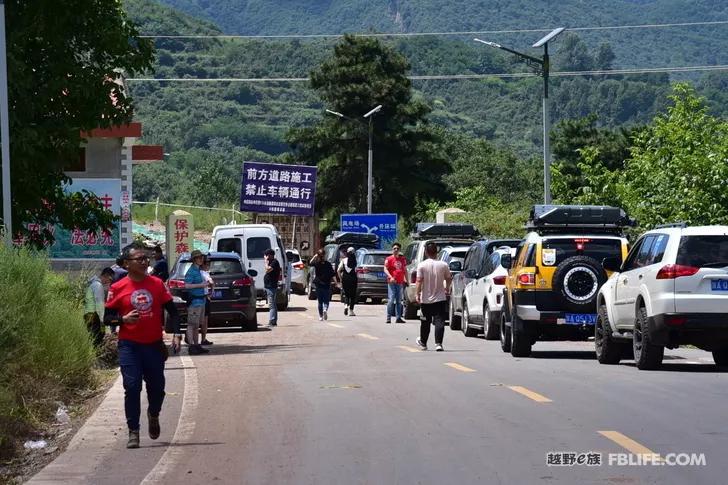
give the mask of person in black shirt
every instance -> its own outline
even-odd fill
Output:
[[[269,311],[269,327],[275,327],[277,324],[277,312],[276,297],[278,285],[281,273],[281,268],[280,264],[275,257],[275,251],[272,249],[268,249],[264,252],[265,260],[265,266],[264,285],[270,310]]]
[[[155,246],[154,251],[154,255],[155,263],[152,270],[152,275],[157,277],[165,282],[169,279],[169,275],[168,264],[166,259],[160,246]]]
[[[313,283],[315,284],[318,303],[319,321],[327,320],[328,316],[328,309],[331,297],[331,284],[335,281],[336,273],[330,262],[325,259],[323,249],[319,249],[316,254],[311,260],[310,264],[314,269],[314,278]]]

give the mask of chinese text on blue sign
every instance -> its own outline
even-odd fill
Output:
[[[341,231],[346,232],[372,233],[379,236],[379,248],[385,248],[395,241],[397,236],[397,214],[391,213],[389,214],[342,214],[340,219],[341,227]]]
[[[271,213],[277,214],[309,216],[314,216],[316,180],[316,167],[296,165],[274,164],[251,162],[244,162],[242,173],[242,185],[240,210],[244,212]]]

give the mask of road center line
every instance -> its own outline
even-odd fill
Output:
[[[537,402],[544,403],[552,402],[552,400],[540,394],[521,386],[506,386],[510,389]]]
[[[657,455],[659,460],[663,459],[657,454],[648,448],[617,431],[598,431],[598,433],[616,443],[634,454],[645,455]]]
[[[421,352],[419,349],[413,347],[407,346],[401,345],[403,346],[396,346],[397,348],[410,352],[414,353]]]
[[[329,326],[336,328],[344,328],[344,326],[338,324],[332,323],[328,323]]]
[[[476,370],[474,369],[469,368],[460,364],[451,362],[450,362],[443,364],[445,365],[460,371],[463,372],[476,372]]]
[[[373,340],[379,340],[379,337],[377,337],[364,333],[360,333],[356,335],[358,336],[366,339]]]

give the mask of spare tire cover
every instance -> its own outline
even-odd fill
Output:
[[[586,256],[573,256],[565,260],[558,265],[554,274],[552,287],[561,299],[565,309],[577,312],[587,312],[592,313],[596,312],[596,302],[598,291],[607,279],[607,275],[600,263],[593,258]]]

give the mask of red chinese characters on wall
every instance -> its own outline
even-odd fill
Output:
[[[189,252],[191,249],[188,242],[190,234],[189,233],[189,221],[186,219],[177,219],[175,222],[175,230],[174,234],[175,248],[175,253],[179,255],[183,253]]]

